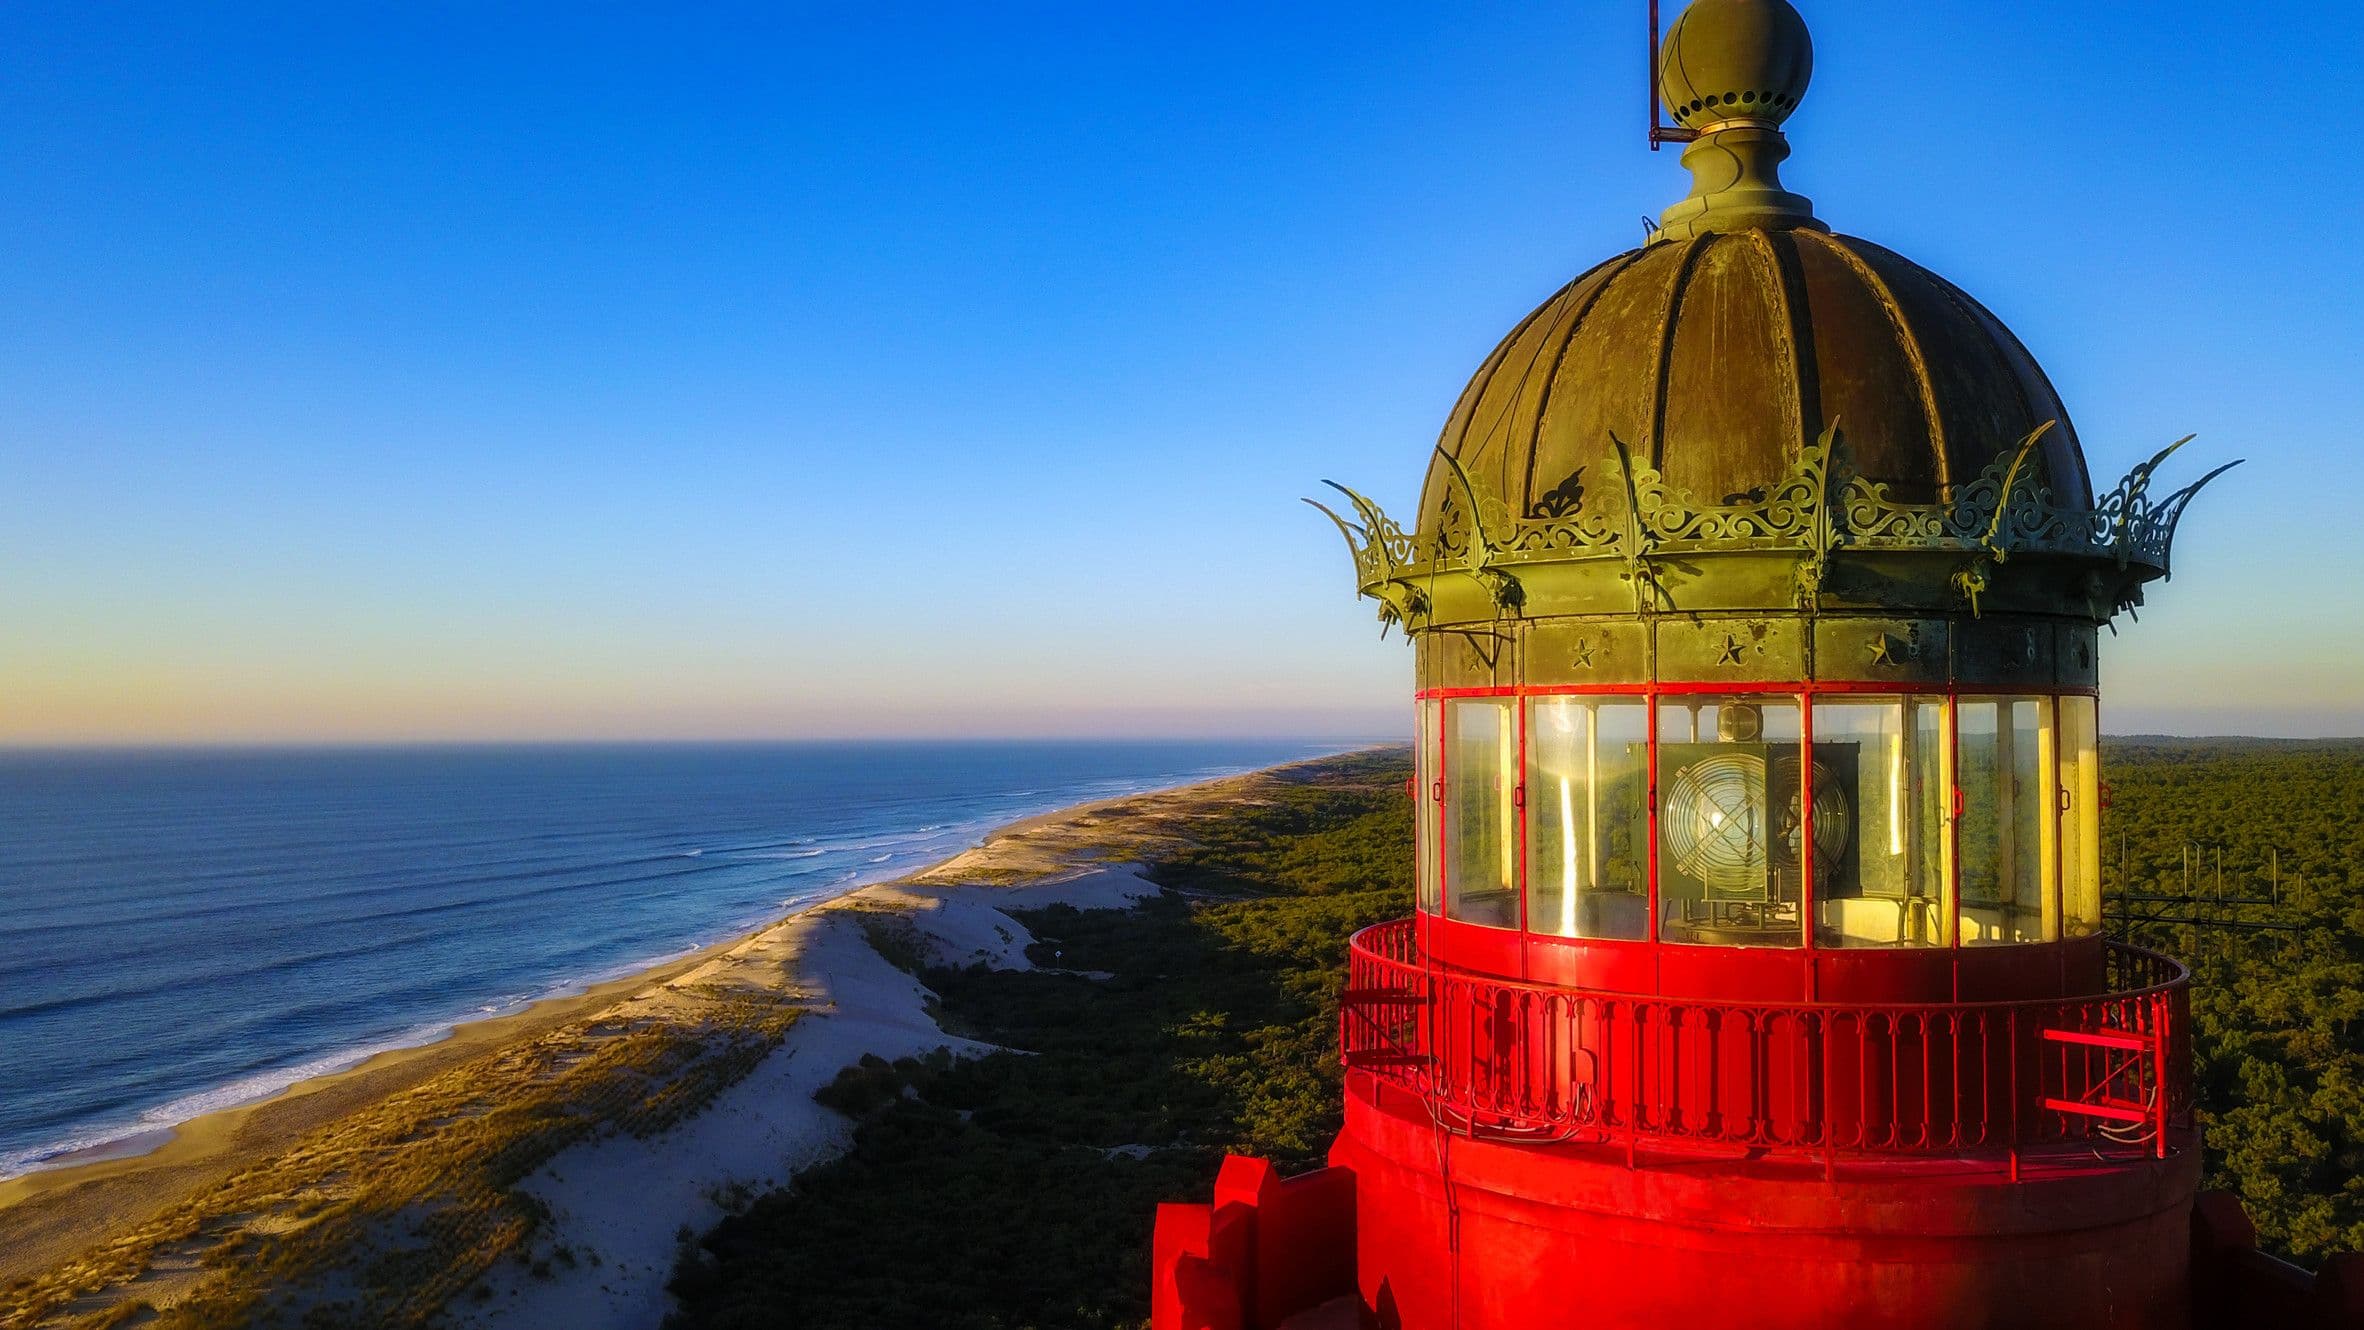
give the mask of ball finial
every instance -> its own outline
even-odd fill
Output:
[[[1787,0],[1693,0],[1666,33],[1659,55],[1661,96],[1676,123],[1700,136],[1682,157],[1695,176],[1692,195],[1663,214],[1660,235],[1667,239],[1744,229],[1823,228],[1813,217],[1810,201],[1781,187],[1776,168],[1789,151],[1780,128],[1805,95],[1812,73],[1812,43],[1803,19]]]
[[[1694,0],[1668,31],[1658,51],[1659,92],[1676,124],[1693,131],[1729,122],[1774,126],[1789,118],[1814,75],[1814,41],[1789,0]]]

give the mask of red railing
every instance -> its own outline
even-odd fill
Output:
[[[1454,1129],[1507,1138],[1648,1146],[1730,1147],[1805,1156],[2005,1153],[2014,1164],[2023,1148],[2070,1141],[2166,1153],[2170,1132],[2189,1119],[2188,969],[2164,955],[2111,943],[2107,991],[2093,996],[2009,1002],[1888,1004],[1711,1002],[1602,993],[1483,976],[1440,967],[1420,956],[1409,919],[1368,928],[1353,938],[1341,1017],[1344,1061],[1418,1093]]]

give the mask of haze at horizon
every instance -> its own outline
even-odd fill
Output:
[[[1409,655],[1353,596],[1336,532],[1295,500],[1333,476],[1407,510],[1438,424],[1495,339],[1567,277],[1624,247],[1686,186],[1672,155],[1642,146],[1640,5],[1003,7],[712,7],[689,13],[364,9],[13,6],[0,17],[0,230],[11,278],[0,324],[0,743],[1217,734],[1369,737],[1408,729]],[[2340,83],[2364,52],[2364,17],[2325,3],[2258,17],[2199,5],[1917,6],[1910,25],[1807,0],[1818,64],[1786,174],[1835,228],[1886,243],[1963,285],[2010,324],[2054,378],[2102,482],[2190,431],[2175,480],[2243,455],[2183,524],[2174,579],[2104,647],[2105,726],[2114,733],[2362,734],[2358,493],[2364,254],[2318,235],[2361,214],[2364,184],[2322,166],[2324,143],[2288,91]]]

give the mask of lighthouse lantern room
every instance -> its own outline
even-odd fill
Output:
[[[1279,1325],[1288,1289],[1349,1280],[1364,1323],[1413,1330],[1660,1326],[2172,1328],[2192,1324],[2191,1213],[2201,1164],[2189,1116],[2186,968],[2172,960],[2101,934],[2098,635],[2167,574],[2177,520],[2211,474],[2169,493],[2155,478],[2172,447],[2097,496],[2068,413],[2035,360],[1998,318],[1951,282],[1874,243],[1833,232],[1778,176],[1813,64],[1806,26],[1786,0],[1694,0],[1664,37],[1659,80],[1694,184],[1641,247],[1598,264],[1547,299],[1488,355],[1447,419],[1408,530],[1350,488],[1325,506],[1350,544],[1360,589],[1414,644],[1417,910],[1354,937],[1341,1011],[1346,1121],[1322,1176],[1284,1182],[1235,1159],[1212,1207],[1169,1207],[1159,1220],[1158,1325]]]

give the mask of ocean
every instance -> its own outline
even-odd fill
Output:
[[[501,1013],[683,954],[868,882],[888,880],[967,848],[998,824],[1062,807],[1339,750],[1315,743],[1078,741],[388,748],[384,749],[0,752],[0,1178],[24,1173],[66,1154],[153,1136],[162,1128],[392,1049],[427,1042],[457,1023]]]

